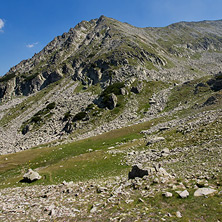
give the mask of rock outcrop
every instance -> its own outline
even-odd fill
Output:
[[[41,179],[41,177],[38,172],[31,170],[33,169],[28,169],[28,170],[23,176],[23,181],[29,183],[33,182],[37,180]]]

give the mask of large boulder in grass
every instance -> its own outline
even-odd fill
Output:
[[[23,182],[31,183],[31,182],[41,179],[41,177],[38,172],[31,170],[33,169],[28,169],[28,170],[23,176]]]
[[[189,192],[186,190],[182,191],[175,191],[179,194],[180,198],[187,198],[189,196]]]
[[[218,191],[215,190],[210,188],[201,188],[197,189],[194,193],[195,198],[196,197],[201,196],[206,196],[214,193]]]
[[[148,170],[145,170],[141,169],[136,165],[135,165],[131,168],[133,169],[129,172],[128,177],[128,179],[135,179],[137,177],[143,178],[145,175],[148,175]]]

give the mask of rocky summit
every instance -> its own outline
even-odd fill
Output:
[[[21,62],[0,78],[0,200],[0,221],[7,221],[222,221],[222,173],[222,21],[182,22],[159,28],[138,28],[101,15],[101,18],[81,22],[67,32],[55,38],[41,51],[29,59]]]

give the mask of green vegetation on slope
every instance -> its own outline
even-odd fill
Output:
[[[75,142],[54,147],[47,147],[28,150],[13,154],[4,155],[0,157],[0,174],[1,172],[0,181],[0,187],[4,187],[9,185],[4,184],[4,181],[9,181],[11,186],[15,185],[22,177],[22,175],[26,169],[30,167],[33,169],[40,168],[40,173],[43,172],[46,176],[45,180],[34,182],[37,183],[46,184],[50,183],[61,182],[60,177],[67,180],[86,180],[90,178],[98,177],[100,175],[95,173],[99,171],[101,175],[108,175],[109,171],[118,173],[127,167],[123,165],[119,165],[119,159],[121,156],[113,157],[105,153],[108,148],[122,142],[123,143],[140,138],[143,136],[140,132],[141,130],[149,128],[152,124],[161,121],[160,119],[156,119],[156,120],[139,124],[134,126],[119,129],[98,136]],[[100,171],[96,166],[92,168],[96,172],[89,174],[87,172],[88,167],[85,168],[85,173],[86,177],[83,176],[82,167],[74,167],[77,162],[79,162],[84,165],[87,165],[87,161],[83,162],[82,155],[86,157],[91,154],[88,153],[89,148],[93,150],[92,155],[95,153],[95,160],[99,168],[99,161],[101,160],[105,162],[101,166]],[[69,170],[69,173],[66,178],[65,170]],[[74,166],[73,174],[71,170]],[[61,170],[59,166],[63,166]],[[108,173],[104,174],[104,170]],[[61,174],[56,171],[62,172]],[[49,176],[50,175],[57,175],[55,176]],[[118,163],[118,164],[111,164],[114,163]]]

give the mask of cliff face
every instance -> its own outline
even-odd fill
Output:
[[[113,19],[102,16],[98,19],[95,19],[88,22],[84,21],[78,24],[75,28],[71,28],[67,33],[57,37],[52,41],[40,52],[29,59],[21,62],[10,70],[6,75],[0,78],[0,98],[4,100],[19,95],[29,95],[44,88],[50,84],[68,76],[72,76],[73,80],[78,80],[87,85],[100,83],[103,88],[114,82],[122,81],[126,81],[130,82],[132,78],[146,79],[175,80],[185,80],[209,73],[209,62],[213,67],[210,69],[213,73],[219,71],[221,67],[221,61],[219,53],[222,49],[222,21],[208,21],[192,23],[183,22],[175,24],[162,28],[137,28],[125,23],[122,23]]]

